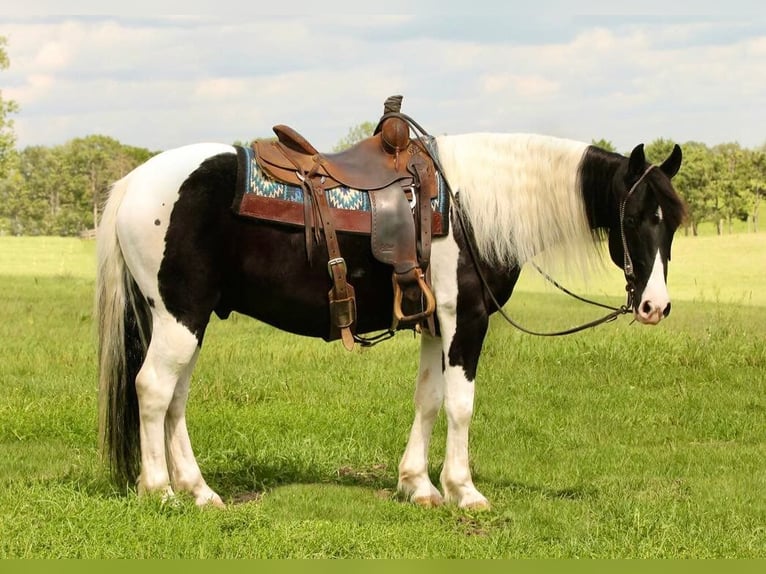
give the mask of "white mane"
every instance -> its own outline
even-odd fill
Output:
[[[541,253],[547,267],[554,265],[564,272],[587,271],[601,258],[587,221],[579,185],[579,166],[589,144],[540,135],[476,133],[472,134],[436,137],[439,157],[448,181],[472,225],[477,247],[481,258],[510,265],[523,264]]]

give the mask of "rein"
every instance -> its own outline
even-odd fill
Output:
[[[619,213],[621,239],[624,253],[624,272],[626,279],[626,287],[627,299],[625,304],[619,307],[614,307],[587,299],[573,293],[560,285],[533,263],[534,267],[550,282],[565,293],[580,301],[611,310],[607,315],[575,327],[555,332],[539,332],[528,329],[516,322],[506,313],[490,288],[487,280],[482,270],[462,212],[459,200],[449,184],[439,160],[427,145],[423,147],[429,155],[442,179],[450,198],[456,207],[455,212],[473,263],[484,289],[499,313],[507,322],[517,329],[527,334],[547,337],[569,335],[606,323],[611,322],[621,315],[632,313],[635,294],[634,282],[635,278],[632,260],[629,253],[624,227],[624,218],[625,206],[629,198],[648,173],[653,169],[653,165],[649,166],[632,186],[620,204]],[[414,119],[400,112],[391,112],[383,115],[381,122],[387,117],[395,116],[405,120],[410,127],[423,138],[432,138]]]

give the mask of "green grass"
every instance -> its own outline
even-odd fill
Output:
[[[175,505],[140,499],[111,487],[97,455],[95,338],[91,318],[94,243],[77,240],[0,238],[0,557],[752,557],[766,558],[766,416],[766,235],[678,238],[670,274],[673,314],[656,329],[631,324],[625,319],[576,336],[550,340],[522,335],[494,317],[478,374],[476,408],[471,437],[472,465],[477,486],[494,504],[489,512],[465,512],[449,506],[426,510],[396,500],[396,470],[410,427],[418,341],[405,332],[377,348],[347,354],[340,345],[293,337],[241,316],[212,322],[193,382],[188,418],[197,457],[209,483],[230,503],[227,511],[199,510],[183,496]],[[536,328],[560,328],[599,314],[547,289],[528,272],[508,308],[517,319]],[[582,288],[618,303],[623,279],[611,272]],[[438,481],[445,435],[443,416],[437,424],[431,452],[431,475]]]

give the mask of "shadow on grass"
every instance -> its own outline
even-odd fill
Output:
[[[299,484],[317,484],[360,487],[372,490],[379,494],[386,493],[392,496],[396,488],[396,473],[389,470],[388,465],[381,463],[359,467],[345,465],[331,471],[325,467],[304,465],[305,461],[285,459],[271,463],[245,461],[235,466],[228,465],[225,469],[214,469],[206,474],[206,480],[224,499],[237,503],[241,503],[259,499],[264,492],[283,486]]]
[[[224,499],[238,504],[260,499],[264,492],[283,486],[298,484],[318,484],[363,487],[379,493],[394,493],[396,486],[396,474],[389,471],[387,464],[376,464],[364,467],[341,466],[334,471],[329,471],[324,467],[311,467],[300,463],[305,461],[284,459],[271,464],[244,461],[237,466],[227,464],[225,468],[215,468],[203,471],[206,481]],[[71,469],[59,476],[48,478],[40,482],[51,484],[55,483],[60,487],[94,498],[119,498],[135,492],[135,485],[115,485],[111,480],[105,467]]]
[[[527,497],[541,497],[548,500],[573,501],[590,499],[599,496],[599,489],[594,485],[580,482],[575,484],[565,485],[557,487],[513,480],[503,476],[499,476],[494,473],[485,475],[476,471],[474,478],[480,491],[482,485],[488,485],[494,489],[500,489],[518,496]]]
[[[270,463],[245,459],[236,464],[230,460],[224,465],[203,470],[207,482],[225,501],[235,504],[242,504],[259,500],[267,491],[290,485],[327,485],[357,487],[368,489],[381,499],[396,499],[397,473],[397,464],[383,462],[358,466],[344,465],[334,469],[325,465],[312,465],[299,458],[284,458]],[[60,487],[94,498],[119,498],[135,493],[135,485],[116,485],[111,481],[106,468],[97,465],[71,469],[62,476],[49,479],[43,482],[54,482]],[[556,488],[477,474],[475,478],[478,487],[494,490],[501,490],[524,497],[541,497],[551,500],[584,500],[598,496],[598,489],[591,485],[581,484]],[[431,466],[429,473],[432,483],[438,486],[440,466]]]
[[[247,502],[260,498],[266,491],[283,486],[298,484],[318,484],[358,487],[373,490],[381,497],[395,498],[397,483],[397,465],[381,463],[368,466],[353,467],[347,465],[330,472],[323,467],[309,467],[301,466],[298,461],[286,461],[270,464],[243,463],[238,467],[228,467],[224,470],[215,470],[207,474],[208,483],[223,497],[234,502]],[[552,500],[569,500],[573,501],[590,499],[598,496],[599,492],[596,487],[586,484],[580,484],[555,488],[494,477],[476,475],[475,479],[480,490],[484,484],[492,489],[502,489],[518,495],[540,497]],[[439,485],[439,477],[440,467],[430,467],[429,476],[434,485]]]

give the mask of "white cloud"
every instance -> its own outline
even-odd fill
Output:
[[[377,119],[386,96],[402,92],[405,111],[434,133],[486,130],[503,131],[540,131],[587,141],[604,137],[623,149],[658,137],[715,142],[737,140],[749,146],[765,143],[766,74],[762,71],[766,47],[766,28],[757,23],[688,19],[583,18],[550,22],[538,19],[532,29],[506,15],[487,14],[484,21],[476,16],[446,22],[435,14],[426,18],[345,16],[338,21],[331,18],[276,17],[217,19],[192,17],[159,19],[79,18],[16,20],[4,27],[12,67],[0,73],[4,97],[16,99],[22,107],[15,120],[20,145],[59,143],[89,133],[105,133],[130,144],[160,149],[200,140],[219,139],[225,141],[267,135],[274,123],[289,123],[321,148],[330,149],[354,124]]]
[[[482,78],[482,83],[485,93],[490,95],[499,94],[503,94],[509,97],[520,97],[526,99],[532,99],[545,98],[555,94],[559,91],[560,87],[559,83],[538,75],[496,74],[488,74]]]

